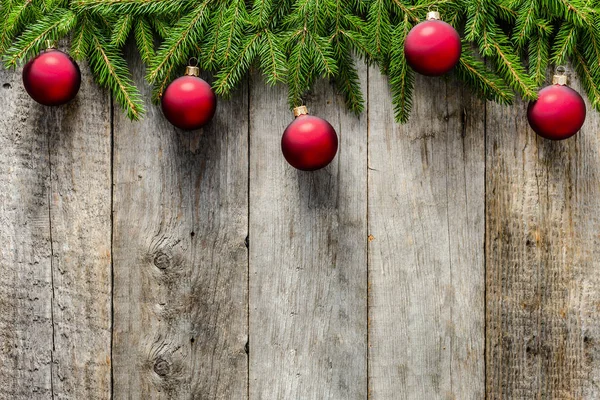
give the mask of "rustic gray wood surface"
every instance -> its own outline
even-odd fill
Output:
[[[488,398],[600,399],[600,320],[598,316],[600,305],[600,144],[598,114],[589,108],[585,126],[576,137],[562,142],[547,141],[537,137],[527,126],[525,105],[518,103],[515,107],[505,108],[489,104],[487,115],[486,185],[487,331],[487,376]],[[578,83],[572,82],[575,88],[582,90]]]
[[[283,88],[269,88],[254,74],[230,100],[220,100],[215,119],[201,132],[181,132],[165,121],[159,108],[150,104],[143,122],[130,123],[105,93],[95,87],[84,65],[84,81],[76,102],[54,110],[35,104],[22,89],[19,72],[0,72],[0,270],[0,400],[8,399],[405,399],[600,399],[600,261],[600,117],[590,109],[585,127],[577,137],[558,144],[537,138],[527,126],[524,103],[509,108],[482,102],[451,80],[418,78],[413,114],[408,125],[395,124],[386,80],[376,69],[359,68],[368,108],[359,118],[347,112],[331,86],[322,81],[306,101],[312,113],[329,120],[340,134],[340,150],[328,168],[311,174],[288,167],[280,152],[280,137],[292,118]],[[130,57],[136,80],[149,100],[140,62]]]
[[[201,399],[208,398],[231,399],[245,398],[247,391],[247,308],[248,253],[245,244],[248,226],[248,152],[247,91],[243,90],[233,100],[219,103],[219,112],[211,123],[201,131],[185,132],[175,129],[162,116],[160,108],[147,103],[148,114],[142,122],[132,123],[118,109],[114,109],[114,320],[113,347],[114,399]],[[140,62],[134,65],[135,80],[142,84],[144,75]],[[150,91],[148,87],[143,96],[149,99]]]
[[[479,399],[484,397],[484,256],[483,252],[484,212],[484,104],[456,87],[439,79],[418,78],[410,123],[403,125],[393,123],[393,108],[389,96],[381,96],[387,89],[387,81],[373,69],[370,75],[369,118],[369,300],[369,358],[370,366],[369,391],[373,399]]]
[[[250,367],[249,398],[254,399],[365,399],[367,392],[367,359],[366,180],[366,161],[367,117],[355,118],[344,109],[343,99],[335,95],[327,85],[319,85],[309,103],[314,114],[328,120],[339,134],[340,150],[332,163],[322,170],[312,173],[298,171],[289,166],[281,155],[281,133],[294,118],[286,105],[288,95],[278,88],[267,88],[259,77],[252,80],[250,103],[250,292]],[[362,85],[366,87],[366,67],[361,72]]]
[[[3,87],[0,120],[0,243],[0,394],[1,399],[71,398],[76,399],[109,399],[111,395],[111,228],[111,128],[109,95],[96,87],[87,68],[82,68],[81,92],[75,101],[61,108],[49,109],[35,103],[23,90],[19,74],[4,71],[0,75]]]

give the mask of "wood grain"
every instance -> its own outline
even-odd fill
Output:
[[[111,287],[110,273],[111,269],[110,180],[111,152],[109,96],[96,87],[86,66],[82,66],[82,88],[77,98],[66,106],[51,108],[38,105],[22,90],[19,74],[2,72],[3,91],[0,123],[2,191],[0,264],[3,272],[0,282],[0,369],[0,399],[68,398],[110,399]]]
[[[305,99],[310,111],[330,122],[338,132],[340,143],[338,154],[330,166],[315,172],[297,171],[287,164],[281,153],[281,135],[293,117],[287,105],[286,93],[280,88],[269,88],[255,75],[251,85],[250,108],[250,320],[250,380],[250,399],[366,399],[367,389],[366,345],[367,328],[366,301],[366,117],[359,119],[345,111],[343,101],[328,84],[320,84],[312,98]],[[361,82],[366,89],[366,68],[361,66]]]
[[[177,130],[166,121],[158,107],[147,104],[148,112],[143,121],[131,124],[119,110],[115,110],[114,136],[115,144],[114,168],[115,184],[114,215],[114,330],[113,335],[114,399],[243,399],[247,397],[247,356],[244,350],[247,339],[247,250],[244,244],[248,227],[247,184],[247,96],[242,92],[230,102],[220,102],[214,121],[201,131],[185,132]],[[144,98],[150,99],[150,88],[143,85],[143,69],[137,60],[134,65],[135,79],[144,89]]]
[[[22,88],[19,74],[3,72],[1,132],[2,164],[1,238],[0,263],[3,273],[0,279],[0,315],[1,369],[0,398],[13,399],[64,398],[109,399],[110,395],[111,290],[110,217],[110,118],[108,95],[96,87],[86,66],[82,66],[82,88],[77,98],[66,106],[52,108],[39,105],[29,98]]]
[[[599,285],[600,281],[600,216],[600,142],[598,134],[599,119],[597,113],[588,107],[588,116],[583,129],[576,137],[560,142],[553,142],[537,137],[528,126],[526,118],[526,105],[520,102],[510,108],[489,104],[487,115],[487,213],[486,251],[487,255],[487,376],[488,398],[594,399],[600,397],[599,381],[600,361],[599,355],[600,331],[597,315],[600,303]],[[583,92],[576,82],[574,87]]]
[[[417,78],[413,110],[410,121],[404,125],[395,124],[386,79],[373,69],[369,81],[369,296],[369,392],[372,399],[480,399],[484,397],[484,252],[484,105],[473,99],[455,84],[436,79]]]
[[[192,399],[248,399],[248,356],[246,349],[248,338],[248,249],[245,242],[248,232],[248,88],[245,82],[239,91],[228,101],[220,100],[218,111],[210,125],[201,132],[196,132],[189,137],[190,167],[190,186],[192,205],[192,230],[195,234],[192,241],[192,260],[190,304],[191,336],[191,385]]]
[[[314,173],[298,172],[284,162],[280,149],[281,133],[292,120],[284,89],[267,87],[257,75],[229,101],[220,101],[214,121],[200,132],[181,132],[165,121],[159,108],[149,104],[145,120],[132,124],[92,81],[87,67],[82,64],[83,84],[76,101],[62,108],[48,108],[35,104],[22,89],[20,72],[0,71],[0,368],[0,400],[59,399],[482,399],[600,399],[600,116],[589,108],[585,126],[577,137],[560,143],[539,139],[528,127],[523,102],[510,107],[482,103],[456,83],[418,77],[413,115],[408,125],[395,124],[386,80],[377,71],[361,66],[361,81],[368,94],[368,111],[359,118],[346,112],[342,101],[325,81],[305,100],[313,113],[330,121],[340,134],[340,150],[332,165]],[[128,55],[145,99],[151,98],[140,61]]]
[[[53,348],[51,239],[49,222],[50,200],[50,187],[48,135],[41,125],[44,119],[44,109],[33,102],[22,88],[21,79],[17,73],[1,70],[0,80],[2,84],[0,100],[0,182],[0,295],[0,399],[6,400],[47,399],[52,396],[52,352]]]
[[[50,213],[52,252],[54,342],[53,397],[57,399],[109,399],[111,379],[111,303],[112,299],[111,264],[111,135],[110,98],[108,93],[99,89],[93,80],[87,65],[82,65],[82,85],[78,95],[74,101],[63,107],[44,111],[42,129],[49,136],[51,204]]]

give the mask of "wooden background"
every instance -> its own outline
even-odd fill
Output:
[[[418,77],[413,115],[408,125],[395,124],[386,81],[375,69],[361,68],[361,81],[369,103],[360,119],[346,112],[342,101],[325,82],[306,101],[313,113],[329,120],[340,134],[340,151],[327,169],[312,173],[299,172],[287,165],[280,152],[280,136],[291,119],[284,88],[269,88],[254,74],[230,101],[221,101],[214,121],[202,131],[187,133],[174,129],[152,105],[142,123],[130,123],[105,92],[96,88],[86,66],[78,99],[62,108],[45,108],[34,103],[23,90],[19,71],[0,74],[0,399],[419,399],[600,399],[600,118],[590,111],[585,126],[575,138],[559,143],[539,139],[528,127],[522,102],[508,108],[478,100],[456,82]],[[143,85],[143,68],[133,60],[136,81]]]

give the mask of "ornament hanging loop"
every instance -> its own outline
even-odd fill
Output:
[[[186,68],[185,75],[198,77],[200,72],[200,71],[197,65],[198,65],[198,59],[195,57],[190,57],[188,61],[188,65]]]
[[[52,40],[45,40],[45,46],[46,50],[56,49],[57,48],[56,41]]]
[[[552,84],[555,85],[567,85],[568,82],[567,69],[565,66],[557,66],[555,70],[555,73],[553,77]]]
[[[441,19],[440,14],[436,5],[430,5],[428,8],[427,17],[426,15],[426,20],[439,20]]]

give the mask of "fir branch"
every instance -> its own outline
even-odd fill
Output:
[[[308,49],[306,38],[308,34],[304,29],[296,34],[298,38],[292,46],[288,58],[288,85],[289,89],[288,94],[288,101],[294,107],[302,104],[301,98],[304,93],[310,86],[309,82],[312,64]],[[302,62],[306,59],[310,60],[307,62]]]
[[[583,33],[584,40],[580,44],[583,54],[587,60],[591,60],[590,66],[591,70],[594,75],[600,75],[600,32],[596,27],[600,26],[600,15],[595,15],[593,26],[587,27]]]
[[[151,27],[148,21],[144,18],[140,18],[137,22],[135,28],[135,38],[138,50],[140,54],[142,61],[148,64],[155,54],[154,47],[154,39]]]
[[[577,30],[575,26],[568,22],[564,22],[561,26],[554,40],[555,42],[552,59],[552,62],[557,65],[564,64],[573,53],[577,42]]]
[[[367,30],[366,23],[361,18],[353,14],[353,11],[347,0],[332,0],[333,4],[330,7],[332,8],[331,13],[334,19],[334,26],[331,41],[338,41],[345,44],[348,54],[352,48],[362,57],[372,58],[372,54],[368,47],[368,42],[364,32]]]
[[[556,15],[562,15],[568,21],[578,27],[584,27],[590,25],[591,11],[587,6],[585,0],[541,0],[551,9],[556,10]]]
[[[58,8],[68,8],[69,4],[69,0],[43,0],[43,11],[46,12],[50,12],[55,9]]]
[[[227,8],[224,3],[220,5],[217,12],[213,12],[213,17],[210,21],[209,26],[206,31],[207,33],[204,39],[203,44],[204,51],[199,61],[202,68],[209,70],[217,69],[218,54],[220,39],[222,35],[221,30],[224,24],[224,21]]]
[[[358,115],[364,110],[364,101],[359,78],[351,52],[352,47],[354,44],[359,51],[364,48],[365,53],[368,53],[363,37],[364,23],[361,19],[353,15],[351,6],[348,1],[340,0],[332,0],[329,4],[329,11],[333,17],[334,21],[333,34],[331,39],[333,52],[337,67],[337,73],[335,77],[336,86],[342,95],[344,95],[347,107]]]
[[[122,14],[117,20],[114,26],[111,38],[111,43],[116,46],[120,47],[124,45],[128,37],[133,25],[134,18],[132,14]]]
[[[0,39],[0,44],[2,44],[2,50],[5,50],[5,45],[10,45],[10,41],[14,38],[15,33],[23,26],[23,22],[26,18],[29,11],[31,11],[32,4],[32,0],[25,0],[15,4],[11,4],[11,9],[2,24],[2,31]]]
[[[339,42],[334,45],[338,67],[338,73],[335,79],[336,86],[345,98],[346,104],[349,109],[358,115],[364,110],[364,100],[360,84],[360,80],[355,65],[355,63],[347,47],[345,47],[343,43]]]
[[[404,20],[396,29],[392,38],[391,55],[391,62],[389,70],[390,84],[394,109],[395,117],[399,122],[404,123],[408,121],[412,107],[414,83],[414,75],[405,58],[403,48],[403,44],[406,37],[411,28],[408,18],[405,16]]]
[[[233,48],[238,48],[243,39],[244,27],[248,19],[244,0],[233,0],[227,8],[225,14],[225,22],[218,41],[218,53],[221,64],[226,64],[229,60]]]
[[[600,111],[600,77],[593,74],[588,62],[577,47],[575,48],[573,54],[575,67],[581,79],[582,84],[594,108],[598,111]]]
[[[92,25],[89,15],[85,12],[81,12],[78,18],[78,22],[75,26],[71,40],[70,55],[76,60],[82,60],[86,58],[91,44],[90,43]]]
[[[191,51],[197,49],[195,43],[199,42],[210,14],[209,6],[210,0],[204,0],[194,11],[181,18],[177,24],[173,27],[169,36],[160,47],[154,58],[150,61],[147,76],[148,81],[155,84],[154,101],[158,101],[164,90],[172,78],[176,67],[184,63],[188,57]],[[194,56],[198,57],[198,53]]]
[[[519,14],[514,10],[508,6],[505,2],[501,1],[497,3],[497,8],[496,8],[498,15],[498,16],[501,20],[510,24],[514,23],[518,17]]]
[[[228,95],[236,86],[248,70],[252,62],[258,53],[259,41],[262,37],[260,32],[248,38],[247,38],[245,43],[241,46],[241,50],[237,53],[236,58],[218,73],[213,88],[216,94],[221,95]]]
[[[76,10],[84,10],[109,15],[111,14],[116,15],[128,14],[139,15],[153,15],[157,14],[161,15],[170,14],[186,13],[194,3],[189,0],[171,0],[167,1],[163,0],[71,0],[71,3]]]
[[[498,31],[493,34],[495,38],[491,40],[492,46],[494,50],[495,64],[498,72],[505,80],[512,87],[522,95],[525,100],[533,100],[537,98],[537,94],[535,84],[526,72],[520,62],[519,57],[512,52],[508,44],[509,40],[500,32]]]
[[[537,0],[524,0],[519,9],[518,14],[513,32],[513,37],[515,42],[519,47],[523,47],[528,39],[535,25],[537,6]]]
[[[367,42],[372,54],[374,54],[376,59],[383,71],[387,68],[386,63],[389,52],[389,40],[392,36],[392,27],[389,10],[386,5],[386,0],[373,0],[369,8],[369,12],[367,20]]]
[[[410,4],[406,4],[401,0],[392,0],[392,4],[400,11],[399,15],[403,15],[414,23],[420,22],[419,15],[416,13],[420,10],[430,7],[430,5],[412,6],[412,8]]]
[[[338,72],[337,64],[333,54],[332,46],[330,41],[320,36],[309,34],[309,42],[312,43],[310,50],[314,55],[314,66],[317,73],[324,77],[332,77]]]
[[[410,112],[414,79],[403,55],[404,38],[414,24],[421,21],[430,7],[437,7],[444,19],[464,34],[463,53],[454,74],[483,97],[502,103],[510,103],[516,91],[526,99],[536,98],[536,86],[544,82],[546,70],[550,63],[562,64],[571,59],[594,106],[599,108],[600,66],[600,3],[596,0],[250,0],[202,0],[200,4],[190,0],[0,0],[5,19],[0,24],[0,52],[10,67],[37,54],[46,39],[57,40],[71,33],[71,55],[78,60],[89,59],[95,77],[102,85],[110,88],[117,100],[133,119],[141,117],[142,104],[119,50],[132,33],[142,60],[148,64],[147,79],[154,84],[153,99],[157,100],[188,57],[198,57],[202,67],[216,72],[215,91],[221,95],[230,95],[255,62],[269,84],[288,83],[290,105],[296,105],[318,78],[331,77],[350,109],[359,113],[363,107],[363,96],[355,63],[357,55],[369,63],[376,62],[382,72],[389,75],[395,114],[398,120],[406,121]],[[154,32],[163,41],[156,52]],[[473,54],[475,43],[479,54]]]
[[[465,25],[465,39],[470,42],[475,41],[486,33],[487,27],[486,21],[489,16],[490,9],[486,0],[474,0],[469,2],[467,9],[467,17]]]
[[[265,77],[268,84],[273,85],[279,82],[284,82],[287,71],[286,64],[286,58],[282,41],[276,35],[266,29],[261,38],[261,43],[258,52],[260,59],[260,67]]]
[[[546,72],[549,61],[549,42],[547,37],[540,33],[532,38],[529,44],[529,74],[536,85],[541,86],[546,79]]]
[[[462,50],[462,54],[457,67],[456,73],[460,79],[466,82],[482,96],[486,99],[495,101],[502,104],[511,104],[513,100],[514,95],[510,88],[504,82],[504,81],[488,70],[483,62],[473,57],[468,43],[463,43]]]
[[[6,53],[6,58],[5,63],[6,67],[15,67],[18,63],[31,56],[38,53],[46,40],[56,41],[68,33],[76,21],[76,17],[74,13],[65,9],[56,9],[53,13],[48,15],[38,22],[34,24],[24,32]]]
[[[271,0],[254,0],[251,13],[251,20],[255,22],[257,28],[266,28],[268,23],[271,18],[273,4]]]
[[[159,17],[153,17],[148,19],[152,27],[161,39],[165,39],[169,36],[171,25],[166,19]]]
[[[91,40],[90,65],[92,71],[97,81],[100,86],[109,88],[118,104],[125,110],[129,118],[133,120],[139,120],[144,112],[143,102],[139,92],[133,83],[127,68],[125,60],[119,55],[117,50],[109,43],[105,43],[103,38],[95,35],[93,35]]]

